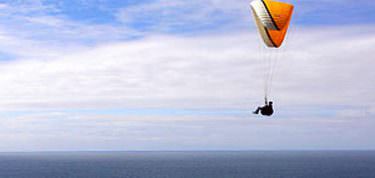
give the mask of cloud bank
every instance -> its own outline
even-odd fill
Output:
[[[374,149],[375,145],[369,140],[374,133],[372,128],[375,104],[374,90],[375,85],[371,80],[375,73],[373,69],[372,50],[375,43],[374,26],[353,24],[325,26],[299,23],[292,28],[284,49],[270,52],[279,57],[273,85],[272,99],[276,102],[276,120],[259,120],[250,114],[250,109],[263,102],[263,78],[265,64],[257,32],[252,27],[247,6],[241,6],[242,0],[231,3],[224,1],[162,1],[134,4],[111,10],[113,19],[105,24],[74,19],[55,4],[50,4],[40,1],[17,1],[0,4],[0,73],[0,111],[1,123],[0,140],[5,144],[0,147],[0,151],[61,150],[186,150],[229,149],[233,150],[258,149]],[[98,2],[104,12],[108,7]],[[312,6],[310,11],[317,11]]]

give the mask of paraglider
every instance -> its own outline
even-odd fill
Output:
[[[266,46],[267,50],[277,49],[281,47],[284,41],[289,28],[290,23],[293,12],[294,6],[291,4],[276,1],[272,0],[254,0],[250,4],[257,28],[262,40],[262,43]],[[273,61],[276,60],[269,56],[272,55],[266,55],[269,57],[265,57],[261,60],[267,60],[269,65],[266,71],[265,84],[264,94],[265,92],[265,106],[259,108],[253,113],[257,115],[260,111],[262,115],[268,116],[272,116],[273,112],[272,102],[268,102],[268,100],[274,69]],[[267,51],[270,53],[272,51]]]

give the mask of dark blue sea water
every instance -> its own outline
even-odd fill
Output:
[[[256,152],[88,152],[66,153],[0,153],[0,177],[3,178],[285,178],[375,178],[375,152],[365,151],[360,151],[294,152],[261,152]]]

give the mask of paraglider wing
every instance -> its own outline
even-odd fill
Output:
[[[256,23],[257,27],[262,38],[264,42],[268,47],[275,48],[279,48],[282,44],[288,30],[293,11],[294,6],[290,4],[268,0],[255,0],[251,3],[251,7]]]

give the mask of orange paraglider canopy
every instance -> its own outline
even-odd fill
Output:
[[[261,35],[263,40],[268,47],[279,48],[282,44],[287,33],[293,12],[294,6],[290,4],[271,0],[255,0],[251,3],[251,7],[256,21],[256,24]]]

